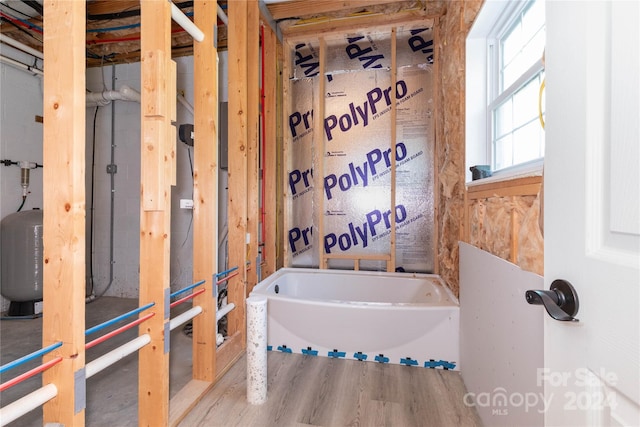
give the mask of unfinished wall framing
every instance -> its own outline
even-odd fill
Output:
[[[293,266],[368,269],[394,271],[399,265],[407,271],[434,272],[436,238],[434,196],[437,178],[435,171],[435,152],[436,82],[433,61],[433,37],[435,18],[423,17],[397,26],[389,25],[347,29],[315,38],[304,35],[286,39],[285,97],[284,127],[286,164],[284,168],[285,206],[285,265]]]
[[[533,176],[497,182],[470,185],[467,190],[466,216],[467,221],[465,241],[492,254],[516,264],[524,270],[543,275],[544,259],[543,260],[544,244],[540,220],[541,214],[541,196],[542,176]]]
[[[235,333],[218,349],[215,342],[216,302],[214,282],[217,271],[217,241],[210,236],[217,235],[217,188],[218,184],[217,133],[217,61],[214,41],[217,1],[199,1],[194,4],[195,23],[204,29],[206,42],[195,46],[195,135],[199,142],[195,147],[194,280],[206,279],[205,292],[193,299],[204,311],[194,322],[193,380],[169,402],[169,293],[171,186],[175,184],[176,67],[171,58],[171,4],[163,0],[146,0],[141,3],[141,99],[140,304],[154,303],[155,314],[139,330],[140,335],[149,335],[151,342],[139,351],[139,425],[176,425],[184,415],[244,351],[244,303],[248,283],[253,286],[257,280],[258,223],[262,219],[265,238],[260,242],[271,255],[271,261],[263,272],[270,275],[276,268],[278,238],[275,232],[277,202],[275,178],[264,179],[263,216],[259,213],[259,148],[260,80],[258,75],[260,22],[258,2],[234,2],[230,12],[242,30],[234,35],[236,65],[242,64],[245,73],[232,73],[236,90],[231,95],[237,114],[230,119],[230,127],[243,133],[233,137],[235,152],[229,157],[237,178],[246,185],[233,184],[234,203],[230,217],[244,225],[241,238],[233,240],[242,242],[238,264],[242,272],[239,289],[230,299],[236,306]],[[62,362],[44,375],[44,382],[57,385],[59,395],[44,406],[45,422],[59,422],[69,426],[84,425],[84,397],[80,385],[84,384],[84,295],[84,211],[85,85],[85,32],[86,10],[83,2],[60,2],[45,4],[48,27],[45,49],[49,70],[45,77],[44,158],[52,167],[45,169],[45,253],[44,286],[48,309],[45,313],[43,339],[45,346],[62,340],[63,345],[44,359],[62,357]],[[265,142],[262,168],[268,167],[273,175],[278,166],[277,127],[272,124],[277,113],[276,87],[281,49],[273,28],[264,26],[263,46],[270,60],[265,59],[263,87],[263,122],[269,121],[262,134]],[[251,227],[249,243],[253,249],[245,252],[246,227]],[[255,259],[249,274],[245,269],[247,258]],[[249,175],[247,157],[252,158]]]
[[[49,147],[45,185],[45,220],[56,233],[45,251],[45,298],[57,310],[45,313],[44,345],[62,339],[65,344],[53,354],[63,356],[64,362],[49,375],[59,386],[61,396],[45,406],[46,422],[60,422],[66,425],[83,425],[82,411],[75,411],[74,374],[84,368],[84,260],[77,255],[84,252],[84,188],[75,188],[83,171],[84,147],[84,52],[84,2],[48,2],[44,13],[49,13],[46,50],[48,79],[45,75],[45,151]],[[428,18],[436,41],[429,45],[416,42],[419,51],[435,49],[433,112],[434,151],[433,206],[427,210],[433,214],[434,232],[427,238],[434,252],[433,270],[440,273],[453,290],[457,292],[458,274],[457,242],[465,237],[464,132],[464,41],[482,0],[463,2],[450,2],[430,16],[414,11],[381,16],[289,28],[285,49],[271,49],[284,55],[282,88],[274,92],[276,97],[281,93],[285,111],[278,124],[285,135],[292,108],[295,45],[313,33],[322,32],[326,37],[321,69],[326,71],[331,58],[332,35],[364,32],[369,35],[383,29],[401,41],[404,29],[419,30]],[[140,420],[156,426],[178,423],[181,411],[187,411],[193,396],[204,392],[242,354],[244,346],[244,299],[256,280],[259,211],[250,201],[259,199],[259,175],[249,175],[249,167],[258,170],[259,77],[257,72],[259,20],[258,1],[244,2],[229,2],[229,20],[236,20],[229,35],[230,71],[229,137],[230,209],[230,266],[240,266],[241,273],[231,284],[229,301],[237,306],[230,319],[232,336],[219,350],[212,349],[210,330],[196,320],[193,336],[209,337],[205,346],[194,345],[194,380],[175,403],[141,398]],[[140,389],[157,397],[167,395],[165,313],[169,263],[167,251],[170,213],[166,205],[173,177],[173,147],[168,144],[157,144],[156,137],[173,134],[170,124],[174,112],[167,108],[172,93],[170,55],[160,28],[165,28],[167,1],[145,0],[142,8],[153,7],[143,14],[143,81],[150,83],[143,96],[143,144],[152,143],[155,150],[143,151],[141,214],[141,301],[153,301],[160,305],[156,322],[148,325],[154,348],[140,353],[141,363],[149,366],[141,374]],[[287,231],[292,223],[291,200],[277,196],[287,193],[291,164],[278,155],[293,151],[292,138],[281,138],[277,128],[269,130],[265,139],[276,141],[263,168],[274,164],[282,181],[267,185],[265,200],[277,200],[262,224],[268,237],[264,243],[277,262],[265,271],[272,271],[283,264],[290,265],[292,256]],[[205,233],[216,234],[212,223],[215,200],[208,176],[216,183],[217,161],[214,153],[200,149],[196,155],[198,213],[193,226]],[[198,93],[196,131],[216,132],[215,91],[197,76]],[[402,264],[389,250],[383,253],[364,253],[363,269],[388,263],[387,270]],[[214,272],[215,249],[206,242],[193,273],[208,276]],[[377,189],[388,208],[390,223],[402,213],[394,209],[406,194],[385,194],[384,189]],[[195,74],[204,75],[212,70],[213,42],[210,50],[199,51]],[[396,86],[406,76],[377,70],[370,74],[385,80],[385,88]],[[387,146],[392,153],[403,141],[392,118]],[[196,2],[196,19],[206,28],[206,10],[217,2]],[[401,116],[402,103],[396,111],[397,90],[389,90],[389,118],[394,110]],[[215,301],[198,300],[208,316],[213,316]],[[317,150],[318,158],[340,161],[343,156],[324,157],[324,150]],[[317,172],[316,183],[317,188],[324,188],[324,175]],[[278,77],[277,63],[269,65],[269,75]],[[347,86],[349,75],[335,78]],[[67,136],[72,128],[73,138],[57,138],[63,131]],[[74,325],[66,331],[55,330],[62,325]],[[390,56],[401,62],[401,50]],[[266,98],[275,91],[264,86]],[[388,247],[401,241],[390,237]],[[326,258],[327,264],[344,262]],[[264,109],[264,118],[274,113]],[[318,95],[313,101],[321,109]],[[253,273],[246,272],[247,260]],[[365,46],[351,52],[363,52]],[[61,188],[70,193],[60,195]]]

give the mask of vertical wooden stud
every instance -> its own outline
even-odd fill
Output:
[[[314,239],[314,244],[318,244],[319,264],[320,268],[326,268],[329,261],[325,258],[324,245],[322,244],[324,233],[324,199],[325,195],[323,190],[324,162],[324,132],[322,132],[325,114],[325,92],[326,79],[325,75],[326,61],[326,43],[324,37],[319,37],[319,58],[318,91],[316,95],[315,109],[318,113],[314,118],[314,153],[312,165],[315,170],[314,181],[314,200],[318,214],[317,235]]]
[[[215,27],[217,22],[217,1],[206,0],[194,2],[194,23],[206,34],[203,42],[194,42],[194,134],[196,142],[194,146],[194,186],[193,281],[206,280],[204,293],[194,298],[194,305],[202,306],[203,312],[193,320],[193,379],[213,382],[216,374],[216,317],[217,297],[214,293],[218,259],[218,131],[218,71]]]
[[[282,159],[280,173],[283,192],[282,212],[283,226],[281,229],[281,238],[283,242],[287,242],[287,230],[291,227],[292,221],[292,196],[284,183],[288,183],[288,174],[291,170],[292,166],[292,138],[289,132],[282,132]],[[282,90],[283,113],[280,121],[282,129],[287,129],[288,124],[284,122],[292,112],[291,88],[293,48],[286,41],[283,50],[283,63]],[[282,252],[283,265],[286,267],[292,267],[292,255],[289,245],[283,243]]]
[[[150,334],[151,342],[139,351],[138,396],[138,425],[155,426],[167,425],[169,418],[169,302],[170,234],[170,187],[172,166],[166,164],[173,161],[167,149],[167,142],[171,111],[168,106],[170,98],[175,100],[175,95],[166,94],[172,85],[168,81],[170,77],[166,71],[169,67],[171,18],[170,3],[164,0],[141,0],[141,77],[142,81],[141,102],[141,198],[140,225],[140,282],[139,299],[140,305],[154,302],[156,315],[141,325],[139,334]]]
[[[46,306],[43,316],[43,347],[62,341],[63,345],[44,357],[44,362],[62,356],[62,362],[43,373],[43,385],[54,383],[58,390],[58,395],[44,405],[43,422],[64,424],[69,427],[84,425],[85,406],[84,383],[85,349],[85,174],[85,38],[86,2],[62,2],[49,0],[44,3],[44,20],[47,30],[44,34],[44,56],[47,63],[47,72],[44,76],[44,96],[43,163],[47,166],[43,170],[43,238],[44,248],[43,295]]]
[[[439,176],[438,172],[440,155],[440,142],[438,138],[440,131],[439,129],[442,125],[439,119],[443,117],[440,93],[440,60],[438,47],[440,42],[440,24],[438,18],[434,18],[433,34],[434,40],[434,50],[433,54],[434,58],[433,83],[434,113],[435,121],[434,138],[433,145],[434,143],[433,178],[434,216],[432,248],[433,250],[434,274],[439,274],[440,268],[440,259],[438,247],[440,228],[440,193]]]
[[[169,157],[165,161],[165,165],[169,168],[168,173],[170,177],[170,185],[175,186],[177,182],[176,144],[177,142],[177,130],[175,125],[177,120],[177,104],[176,100],[177,86],[177,64],[169,58],[167,58],[167,89],[166,93],[167,101],[167,105],[169,117],[166,121],[168,126],[166,144],[167,142],[165,155]]]
[[[390,205],[391,214],[390,247],[390,260],[387,264],[387,271],[391,272],[395,271],[396,259],[396,202],[396,154],[397,132],[397,90],[396,86],[397,78],[397,31],[394,26],[391,31],[391,86],[392,90],[391,105],[391,133],[390,137],[391,159],[391,172]]]
[[[284,206],[284,182],[280,178],[283,173],[283,163],[286,153],[283,148],[283,134],[284,86],[284,78],[285,74],[283,69],[284,59],[284,52],[283,45],[278,42],[276,48],[276,64],[277,68],[276,75],[276,100],[275,98],[276,110],[275,118],[276,124],[276,168],[275,172],[276,186],[276,203],[275,228],[274,232],[275,238],[275,264],[274,271],[284,266],[284,257],[283,257],[285,241],[283,233],[278,233],[278,230],[284,230],[284,214],[283,210]]]
[[[511,227],[510,231],[511,235],[510,240],[510,250],[511,254],[510,259],[511,262],[517,265],[518,263],[518,237],[520,226],[519,221],[520,221],[516,206],[517,197],[512,195],[510,199],[511,203],[511,210],[510,215]]]
[[[165,201],[165,174],[156,174],[157,169],[166,166],[165,157],[168,125],[166,93],[167,75],[167,65],[166,52],[158,48],[142,51],[141,82],[141,97],[142,127],[147,127],[142,133],[142,155],[148,167],[141,169],[141,200],[144,211],[161,211]],[[159,80],[158,76],[163,76]]]
[[[265,130],[263,176],[265,188],[265,197],[262,201],[265,215],[262,225],[265,229],[265,238],[263,250],[264,265],[263,272],[263,279],[276,271],[276,222],[277,218],[276,207],[277,193],[276,189],[277,173],[276,159],[277,155],[276,127],[277,119],[276,97],[277,73],[277,38],[270,26],[264,26],[264,72],[263,103],[264,107],[263,116],[263,123]]]
[[[229,258],[229,267],[239,267],[240,273],[228,281],[228,300],[237,306],[228,316],[228,335],[240,334],[243,349],[246,344],[244,339],[246,331],[245,304],[247,277],[246,271],[247,249],[247,208],[248,112],[248,66],[257,66],[257,64],[248,64],[247,32],[249,1],[230,1],[228,5],[228,52],[229,57],[228,72],[229,76],[228,89],[229,96],[228,105],[229,114],[228,131],[228,188]]]
[[[470,203],[468,195],[468,189],[465,185],[464,198],[464,212],[463,210],[464,218],[464,237],[463,241],[467,243],[471,244],[470,239],[470,232],[471,228],[470,217]]]
[[[260,239],[259,229],[260,207],[259,144],[260,84],[260,26],[258,0],[249,0],[247,6],[247,27],[246,31],[247,47],[247,105],[247,190],[245,194],[247,201],[247,227],[248,239],[247,257],[251,267],[247,272],[246,296],[257,283],[258,271],[261,267],[258,263],[258,251]]]

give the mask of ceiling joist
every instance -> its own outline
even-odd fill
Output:
[[[292,0],[261,5],[262,21],[275,28],[277,34],[293,40],[328,32],[349,32],[381,26],[396,25],[442,16],[446,9],[447,0],[313,0]],[[87,0],[87,45],[86,50],[87,66],[91,67],[140,61],[140,0]],[[0,4],[0,32],[8,37],[39,51],[43,49],[42,42],[43,21],[34,8],[29,8],[19,0],[3,0]],[[172,57],[192,55],[194,40],[180,27],[173,23],[171,41]],[[227,49],[227,27],[218,19],[217,46],[219,51]],[[175,4],[187,15],[192,15],[194,1],[174,0]],[[224,10],[227,5],[227,0],[218,1]]]

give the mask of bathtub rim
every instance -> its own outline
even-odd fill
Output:
[[[279,269],[270,276],[256,284],[250,294],[263,295],[271,299],[286,301],[295,301],[301,303],[307,303],[312,305],[325,304],[329,304],[338,307],[350,306],[357,307],[375,307],[388,309],[395,308],[412,309],[410,308],[418,309],[428,307],[432,309],[447,309],[453,307],[460,308],[460,302],[453,292],[446,284],[442,277],[436,274],[422,273],[404,273],[380,271],[327,269],[292,267],[284,267]],[[369,302],[342,300],[311,298],[297,298],[286,295],[280,295],[266,292],[258,288],[262,286],[266,288],[275,280],[283,276],[288,273],[324,274],[335,275],[356,275],[413,279],[435,279],[434,286],[440,286],[449,300],[442,303],[401,303]]]

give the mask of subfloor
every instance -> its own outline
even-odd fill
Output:
[[[371,426],[429,427],[482,426],[475,409],[464,404],[465,387],[459,372],[321,357],[270,352],[268,356],[268,383],[267,402],[261,405],[249,405],[246,400],[246,360],[244,355],[183,420],[179,427],[206,426]]]
[[[466,391],[459,372],[430,369],[270,352],[268,356],[268,399],[264,405],[249,405],[246,400],[246,358],[242,357],[183,420],[180,426],[376,426],[481,426],[475,409],[465,405],[463,398]],[[137,354],[133,354],[87,380],[86,425],[92,427],[137,426]],[[0,321],[0,364],[7,363],[41,348],[42,319]],[[170,373],[170,397],[174,396],[191,378],[192,356],[191,339],[178,327],[171,334]],[[138,307],[138,300],[104,297],[86,306],[86,327],[91,327]],[[0,405],[4,406],[43,385],[38,375],[0,393]],[[137,336],[137,327],[87,351],[88,362]],[[37,409],[10,424],[14,427],[42,426],[42,409]],[[36,360],[3,374],[1,383],[41,363]],[[88,337],[95,339],[107,330]]]

